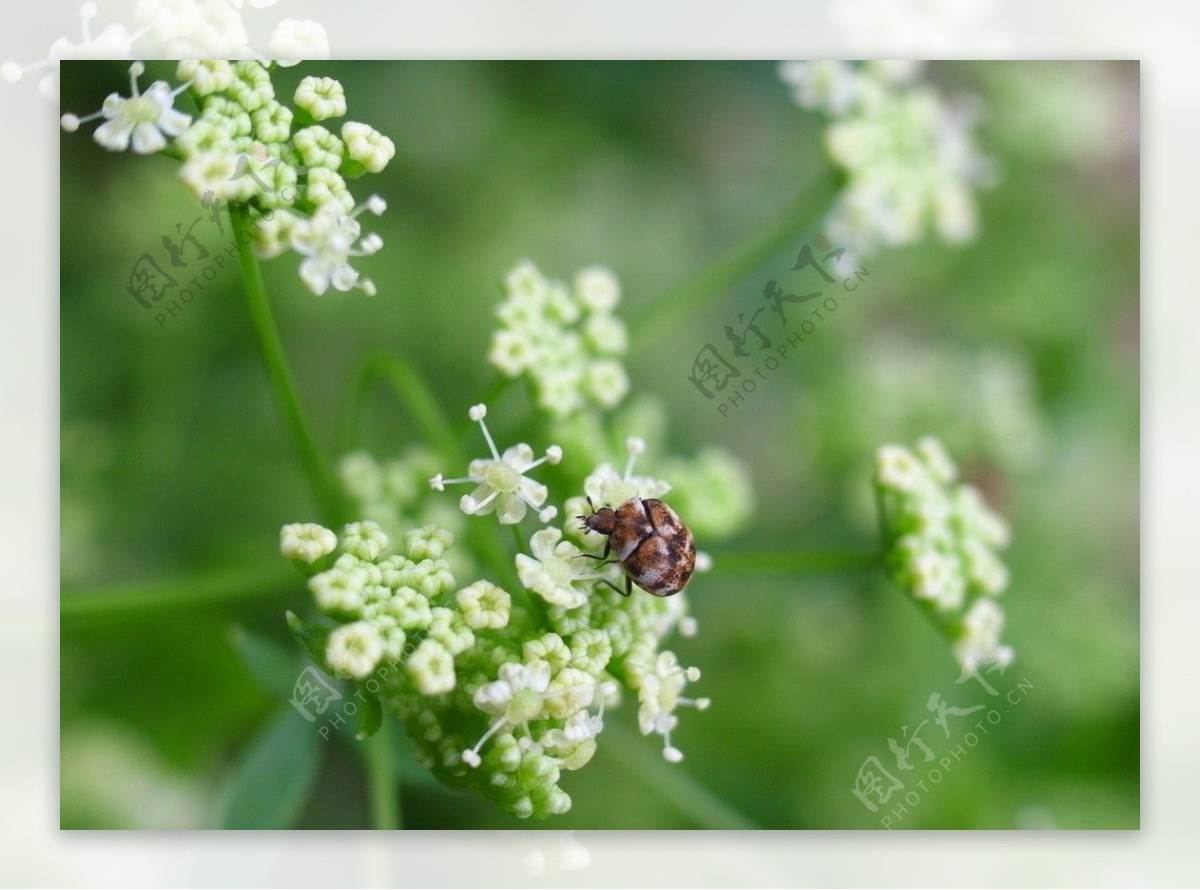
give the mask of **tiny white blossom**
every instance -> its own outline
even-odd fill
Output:
[[[220,59],[243,58],[249,54],[248,36],[240,14],[235,6],[225,0],[139,0],[134,11],[134,19],[153,35],[161,50],[164,58],[189,59]]]
[[[329,59],[332,53],[326,29],[319,23],[309,20],[284,19],[276,25],[268,41],[268,50],[280,66],[291,67],[305,60]]]
[[[247,176],[237,177],[237,158],[232,154],[221,151],[204,151],[193,155],[180,168],[180,177],[186,186],[199,198],[207,197],[224,202],[244,202],[254,195],[254,178]]]
[[[540,716],[545,708],[545,695],[551,679],[551,666],[544,661],[536,660],[527,664],[507,662],[500,666],[499,679],[480,687],[474,695],[474,702],[477,708],[490,714],[497,715],[497,719],[472,749],[462,752],[462,760],[470,766],[478,767],[481,761],[478,752],[489,738],[505,726],[521,726]]]
[[[527,664],[523,663],[506,662],[500,666],[498,680],[481,686],[474,695],[474,704],[480,709],[491,714],[501,716],[511,725],[519,725],[535,718],[542,712],[544,695],[549,685],[552,673],[550,665],[546,661],[534,660]]]
[[[475,635],[460,612],[446,607],[439,606],[431,609],[431,619],[427,632],[428,638],[441,644],[451,656],[457,656],[474,645]]]
[[[1003,669],[1014,659],[1014,653],[1012,647],[1000,645],[1000,637],[1005,621],[1004,611],[992,598],[981,598],[973,604],[964,617],[960,634],[953,646],[955,656],[964,671],[976,671],[980,666],[994,664]]]
[[[474,629],[497,629],[505,627],[508,623],[511,606],[511,595],[488,580],[480,580],[457,592],[455,597],[468,626]]]
[[[337,136],[321,125],[311,125],[297,131],[293,137],[293,142],[298,153],[306,166],[310,168],[324,167],[334,171],[340,166],[345,148],[344,144]]]
[[[250,114],[254,135],[261,143],[285,143],[289,138],[293,116],[292,110],[280,103],[272,100]],[[295,168],[291,165],[280,163],[271,168],[277,170],[285,168],[293,173],[289,186],[295,184]],[[282,184],[277,184],[269,191],[282,192]]]
[[[916,447],[917,454],[924,463],[927,470],[936,481],[944,485],[954,482],[957,477],[957,469],[941,441],[931,436],[926,436],[918,440]]]
[[[453,690],[456,684],[456,679],[453,656],[440,642],[427,638],[421,642],[405,663],[405,669],[417,688],[423,695],[432,696],[444,694]]]
[[[584,323],[583,331],[588,343],[596,352],[606,355],[620,355],[626,353],[629,344],[628,335],[625,325],[618,317],[610,315],[595,314],[589,316]]]
[[[333,78],[309,76],[304,78],[295,90],[294,97],[295,105],[307,111],[314,120],[320,121],[345,115],[347,107],[343,85]]]
[[[337,547],[337,537],[333,531],[316,523],[295,523],[282,526],[280,536],[280,548],[282,555],[286,558],[303,561],[310,564],[332,552]]]
[[[501,524],[517,524],[524,518],[529,506],[539,510],[545,502],[548,493],[545,486],[524,475],[545,462],[556,463],[561,460],[562,450],[557,446],[550,446],[543,457],[535,459],[531,447],[524,443],[507,448],[502,455],[497,448],[485,421],[486,405],[475,405],[468,412],[471,419],[479,424],[492,455],[491,459],[478,459],[470,461],[467,477],[446,480],[440,472],[429,480],[431,488],[441,492],[447,484],[474,483],[478,486],[471,494],[465,495],[460,499],[460,507],[467,515],[485,515],[495,512]]]
[[[336,628],[330,635],[326,649],[326,658],[335,673],[359,679],[369,676],[377,666],[384,652],[384,643],[374,625],[366,621],[359,621]]]
[[[1008,585],[1010,576],[1008,569],[992,549],[979,539],[969,538],[962,544],[967,579],[983,593],[992,596],[996,596],[1004,592]]]
[[[804,109],[821,111],[831,116],[838,117],[851,110],[861,97],[865,86],[864,77],[852,62],[837,60],[822,60],[818,61],[792,61],[781,63],[779,70],[780,78],[791,87],[795,101]]]
[[[959,608],[962,604],[965,594],[965,583],[957,560],[950,556],[939,552],[931,548],[921,547],[909,561],[907,567],[912,583],[913,592],[918,598],[933,600],[939,607],[946,610]]]
[[[114,92],[105,99],[101,111],[82,118],[72,114],[62,115],[61,123],[64,130],[72,133],[83,123],[102,117],[106,120],[94,131],[93,138],[98,144],[111,151],[123,151],[131,148],[135,153],[148,154],[166,148],[168,136],[173,138],[182,135],[191,122],[191,117],[173,108],[175,98],[186,86],[182,86],[173,91],[165,81],[155,81],[143,94],[138,91],[137,79],[144,71],[144,65],[138,61],[130,69],[131,94],[127,99]]]
[[[537,660],[544,661],[550,665],[552,672],[558,672],[569,665],[572,659],[572,651],[559,634],[551,632],[527,641],[522,645],[522,654],[526,662],[531,662]]]
[[[630,382],[623,365],[618,361],[611,359],[601,359],[588,363],[586,382],[589,395],[600,405],[607,408],[613,408],[622,401],[629,391]]]
[[[188,84],[191,91],[197,95],[204,96],[227,89],[232,83],[234,76],[233,68],[229,62],[224,60],[181,60],[176,69],[177,77]]]
[[[369,172],[376,173],[381,172],[395,155],[395,147],[393,141],[365,123],[355,122],[348,122],[342,125],[341,135],[346,147],[348,157],[362,164]]]
[[[682,668],[673,652],[663,651],[658,656],[651,670],[642,677],[639,695],[638,723],[643,735],[655,733],[663,737],[663,757],[670,762],[678,762],[683,759],[682,751],[671,745],[670,735],[679,722],[673,711],[680,705],[687,705],[703,710],[709,707],[710,702],[708,698],[692,699],[683,697],[681,693],[688,682],[699,679],[699,671],[694,668],[686,669]]]
[[[370,296],[376,292],[374,286],[369,280],[360,278],[359,272],[350,265],[350,259],[375,254],[382,245],[382,239],[373,234],[361,236],[361,226],[357,219],[364,209],[370,209],[377,214],[383,212],[380,204],[370,201],[346,215],[340,207],[331,205],[323,206],[308,220],[295,224],[291,233],[292,248],[306,257],[300,267],[300,278],[315,295],[322,295],[331,286],[340,291],[348,291],[357,286]]]
[[[434,525],[427,525],[408,531],[405,535],[406,550],[410,559],[416,560],[433,559],[439,559],[443,557],[446,551],[454,542],[454,535],[447,530]]]
[[[881,486],[887,489],[904,493],[915,491],[922,483],[926,476],[925,470],[912,452],[902,446],[892,445],[884,445],[876,451],[876,479]]]
[[[307,182],[305,187],[304,196],[308,202],[328,213],[340,212],[347,215],[354,209],[354,200],[345,180],[338,172],[327,167],[310,167],[307,172]]]
[[[620,299],[621,293],[619,283],[615,275],[606,267],[594,266],[583,269],[577,273],[575,280],[575,292],[581,304],[592,312],[605,314],[613,312]]]
[[[976,488],[969,485],[961,485],[956,491],[952,501],[956,519],[966,534],[975,536],[990,546],[1003,548],[1008,545],[1011,534],[1007,522],[990,508]]]
[[[567,718],[592,704],[596,691],[596,678],[591,674],[577,668],[565,667],[557,673],[546,690],[546,714],[552,718]]]
[[[538,354],[532,340],[522,332],[500,328],[494,333],[488,356],[489,362],[511,378],[517,376],[532,366]]]
[[[319,608],[328,612],[357,613],[364,604],[364,591],[369,582],[367,574],[360,569],[336,566],[309,579],[309,587]]]
[[[567,609],[578,608],[586,602],[588,597],[587,591],[575,585],[581,581],[592,580],[603,576],[589,570],[580,558],[583,552],[569,542],[561,540],[562,532],[556,528],[547,528],[537,531],[531,538],[532,557],[522,553],[516,555],[516,566],[523,585],[537,593],[549,603]]]
[[[255,227],[255,251],[260,258],[274,258],[290,248],[291,231],[294,226],[302,220],[299,216],[285,209],[277,209],[269,217],[265,216],[259,219]]]
[[[342,540],[344,551],[365,561],[375,560],[388,547],[389,539],[377,522],[368,520],[347,524],[343,530]]]

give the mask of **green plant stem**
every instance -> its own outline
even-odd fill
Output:
[[[229,204],[229,210],[247,301],[255,331],[268,369],[275,395],[303,466],[326,522],[336,526],[345,521],[346,517],[340,489],[325,458],[317,447],[300,404],[297,391],[282,344],[263,280],[260,267],[252,248],[254,240],[253,225],[245,207]]]
[[[411,419],[427,440],[433,444],[445,459],[457,464],[465,462],[458,439],[432,393],[420,375],[398,356],[385,353],[372,354],[363,364],[355,380],[350,401],[350,414],[347,425],[350,440],[355,441],[359,433],[363,405],[371,384],[378,380],[386,384],[409,413]]]
[[[294,574],[283,564],[264,567],[258,566],[237,570],[230,570],[141,585],[116,585],[90,589],[63,589],[60,601],[60,618],[64,621],[149,614],[162,610],[200,608],[269,597],[286,590],[296,582]]]
[[[882,568],[882,555],[877,550],[843,550],[837,551],[802,553],[783,552],[773,553],[768,552],[716,553],[713,558],[712,575],[756,574],[780,574],[811,575],[848,570]]]
[[[698,826],[707,829],[755,830],[759,827],[747,817],[721,799],[699,782],[682,765],[665,763],[654,751],[653,739],[636,738],[631,731],[613,720],[606,722],[600,749],[616,755],[622,764],[638,775],[647,786],[657,792],[662,799],[675,807],[680,814]]]
[[[400,788],[390,745],[390,728],[386,715],[382,724],[374,734],[362,742],[373,828],[379,830],[397,830],[403,828],[401,812]]]
[[[672,325],[685,318],[703,304],[725,293],[794,241],[818,224],[827,212],[836,191],[836,182],[830,174],[809,184],[802,195],[772,224],[757,231],[680,286],[661,295],[643,311],[631,320],[630,327],[634,351],[651,346],[670,331]]]

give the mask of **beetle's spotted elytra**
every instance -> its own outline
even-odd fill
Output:
[[[672,509],[659,499],[632,497],[616,507],[603,506],[588,516],[579,517],[588,529],[607,537],[602,559],[607,560],[612,553],[624,571],[626,579],[624,595],[630,595],[634,584],[652,595],[663,597],[674,595],[686,587],[695,569],[696,551],[692,533]]]

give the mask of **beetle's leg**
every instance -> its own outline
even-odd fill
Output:
[[[630,576],[626,575],[625,580],[625,590],[623,595],[627,597],[632,595],[632,580]]]
[[[611,543],[611,537],[606,539],[605,547],[603,553],[603,558],[607,559],[611,551],[612,546]]]
[[[599,561],[597,566],[616,564],[619,561],[615,559],[608,559],[604,556],[595,555],[595,554],[583,553],[579,554],[580,558],[590,558]]]
[[[631,595],[623,591],[616,585],[610,581],[604,578],[601,583],[605,584],[611,588],[619,594],[623,596]]]

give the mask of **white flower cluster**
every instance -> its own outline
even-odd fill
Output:
[[[584,767],[595,752],[606,708],[619,702],[621,685],[639,696],[638,722],[644,734],[660,734],[665,758],[674,763],[684,756],[671,742],[679,706],[708,707],[708,700],[682,696],[686,684],[700,678],[697,669],[681,667],[672,651],[660,650],[661,640],[682,622],[686,608],[683,598],[625,597],[600,585],[602,574],[579,577],[580,549],[561,541],[559,528],[535,533],[534,559],[522,553],[515,558],[521,582],[530,588],[516,597],[485,578],[460,588],[447,560],[454,536],[435,525],[414,529],[405,536],[402,553],[392,552],[390,539],[374,521],[363,521],[347,525],[339,536],[316,524],[294,524],[281,530],[281,551],[311,572],[308,583],[318,609],[337,625],[323,628],[320,665],[336,677],[360,681],[377,677],[384,702],[404,723],[420,762],[454,787],[469,787],[521,818],[566,813],[572,801],[558,784],[563,773]],[[550,607],[533,605],[532,594],[542,597]]]
[[[619,404],[629,390],[629,379],[618,357],[628,350],[628,336],[623,322],[613,314],[621,294],[618,280],[608,269],[593,266],[577,273],[572,286],[546,278],[533,263],[524,260],[505,278],[505,299],[496,311],[502,325],[493,334],[488,361],[509,378],[527,375],[534,388],[538,405],[556,417],[567,417],[590,403],[609,409]]]
[[[97,3],[87,0],[79,11],[81,39],[77,42],[64,37],[55,40],[45,58],[29,65],[8,61],[0,65],[0,80],[15,83],[31,72],[50,69],[39,81],[39,90],[46,99],[57,100],[59,89],[59,69],[61,61],[67,59],[131,59],[134,42],[148,36],[157,44],[157,51],[141,54],[145,58],[197,59],[202,58],[233,59],[261,58],[250,45],[247,30],[241,14],[244,0],[138,0],[133,15],[137,28],[132,30],[123,24],[109,24],[93,36],[91,23],[99,11]],[[329,59],[331,54],[327,33],[322,24],[309,20],[283,19],[276,23],[268,41],[269,54],[281,65],[293,65],[304,59]],[[277,0],[250,0],[249,7],[262,8],[273,5]]]
[[[847,61],[785,62],[779,71],[800,106],[823,113],[831,122],[825,134],[828,151],[847,179],[825,227],[831,241],[862,256],[882,246],[896,246],[918,242],[931,227],[945,240],[956,243],[974,238],[979,224],[974,192],[992,179],[991,163],[978,152],[972,133],[977,116],[970,103],[950,103],[928,84],[914,81],[920,64],[904,61],[852,63]]]
[[[986,663],[1004,666],[1013,659],[1013,649],[999,644],[1004,612],[994,600],[1009,587],[1009,571],[996,552],[1008,545],[1010,534],[1006,522],[988,507],[975,487],[956,483],[957,469],[937,438],[924,437],[913,450],[897,445],[885,445],[876,452],[875,480],[888,547],[886,561],[891,580],[921,603],[952,638],[955,657],[966,671]]]
[[[184,160],[179,175],[203,203],[226,202],[248,207],[254,227],[258,255],[270,258],[290,249],[303,257],[298,271],[302,281],[314,294],[358,288],[373,295],[376,287],[353,266],[355,259],[376,253],[383,245],[379,234],[364,234],[359,218],[365,211],[378,216],[386,210],[386,202],[376,194],[357,204],[346,181],[367,172],[381,172],[396,152],[392,141],[364,123],[347,121],[336,134],[321,123],[346,114],[346,100],[341,84],[329,78],[305,77],[294,92],[292,107],[277,100],[269,64],[258,61],[179,61],[176,74],[184,84],[173,89],[164,81],[157,81],[141,94],[136,81],[145,68],[139,61],[131,67],[131,96],[110,95],[99,112],[83,118],[68,113],[61,118],[64,129],[74,131],[87,120],[106,118],[93,134],[96,141],[108,149],[152,153],[172,146]],[[173,108],[175,98],[186,89],[200,110],[195,119]]]

